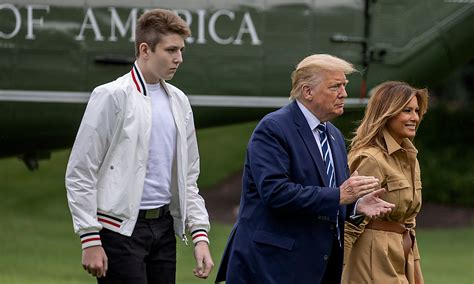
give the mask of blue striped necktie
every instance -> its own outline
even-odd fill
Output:
[[[329,187],[336,188],[335,174],[333,162],[330,154],[329,145],[328,139],[326,131],[326,125],[321,122],[316,128],[319,134],[320,140],[323,159],[325,163],[326,167],[326,171],[327,177],[329,181]],[[338,221],[339,211],[337,212],[336,227],[336,233],[340,247],[342,247],[339,230]]]
[[[329,152],[329,145],[328,138],[326,132],[326,125],[321,123],[316,127],[320,137],[320,140],[323,158],[324,161],[326,166],[326,172],[329,182],[329,187],[335,188],[336,186],[334,168],[330,153]]]

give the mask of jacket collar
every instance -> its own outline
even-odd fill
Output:
[[[132,80],[138,92],[139,92],[145,96],[149,95],[148,94],[148,93],[145,81],[140,69],[138,66],[137,61],[135,61],[130,72],[131,74]],[[171,94],[164,80],[160,80],[160,83],[163,88],[168,96]]]
[[[138,91],[139,92],[145,96],[147,96],[147,89],[146,87],[144,78],[138,66],[137,61],[135,61],[131,70],[131,76],[135,86]]]
[[[404,138],[401,145],[398,144],[388,131],[384,129],[383,132],[384,139],[387,147],[388,154],[390,155],[399,150],[404,149],[409,152],[413,152],[416,153],[418,152],[414,145],[413,144],[408,138]]]

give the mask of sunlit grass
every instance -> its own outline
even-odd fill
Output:
[[[474,227],[458,229],[418,230],[417,235],[418,242],[420,249],[422,270],[424,275],[425,283],[454,283],[459,284],[463,283],[470,284],[474,283]]]

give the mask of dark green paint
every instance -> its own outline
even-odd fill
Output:
[[[188,10],[193,16],[192,29],[196,42],[187,44],[183,65],[171,82],[191,95],[288,96],[291,87],[290,75],[296,63],[307,55],[315,53],[329,53],[353,62],[366,76],[368,89],[385,80],[404,80],[421,87],[429,86],[439,81],[474,56],[474,4],[470,1],[419,0],[297,1],[243,0],[237,1],[207,0],[176,4],[172,1],[158,1],[161,7]],[[95,61],[101,58],[115,57],[134,60],[134,44],[129,41],[130,31],[116,42],[107,40],[110,35],[110,12],[107,7],[99,6],[89,1],[105,41],[94,41],[94,34],[91,29],[84,33],[86,40],[78,41],[73,38],[78,34],[88,6],[79,1],[66,1],[70,4],[64,6],[49,4],[49,13],[42,10],[34,11],[34,17],[44,17],[43,27],[34,27],[35,40],[27,40],[26,6],[14,4],[20,13],[22,21],[20,31],[13,39],[0,39],[0,90],[39,90],[89,92],[96,86],[114,79],[131,69],[129,64],[106,64]],[[0,156],[24,154],[68,147],[72,144],[85,104],[55,103],[25,103],[0,101]],[[197,127],[205,127],[259,118],[271,109],[255,109],[194,107]],[[243,35],[243,45],[221,45],[210,39],[207,25],[212,14],[223,9],[235,12],[235,21],[223,16],[216,23],[216,31],[221,38],[235,37],[245,13],[249,12],[262,45],[252,45],[249,34]],[[139,15],[149,2],[131,0],[129,6],[114,5],[124,23],[133,7],[139,7]],[[199,36],[197,9],[206,9],[206,44],[196,43]],[[360,90],[363,74],[350,75],[349,95],[353,97],[366,96]],[[7,32],[14,30],[12,13],[0,9],[0,31]],[[339,42],[332,40],[336,34],[366,41],[366,47],[357,41]],[[368,30],[364,32],[364,23],[370,19]],[[367,8],[371,19],[363,16]]]

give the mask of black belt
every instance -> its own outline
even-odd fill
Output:
[[[139,211],[138,217],[144,219],[157,219],[163,216],[167,213],[169,212],[169,206],[168,204],[161,207],[152,209],[140,210]]]

